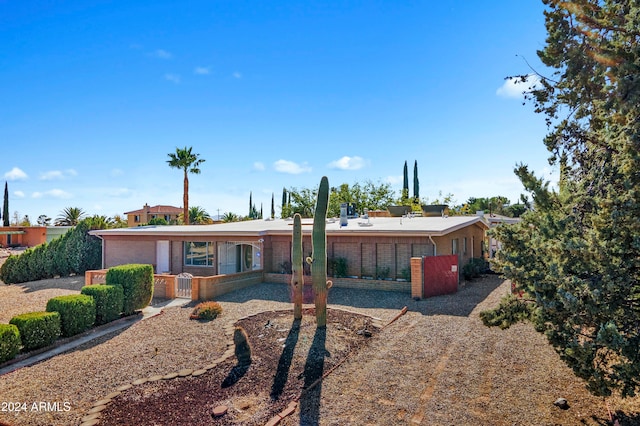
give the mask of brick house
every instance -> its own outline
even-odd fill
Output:
[[[146,203],[142,209],[126,212],[127,218],[127,223],[128,227],[134,227],[148,223],[151,219],[160,218],[165,219],[169,224],[173,221],[177,221],[179,216],[183,213],[183,208],[178,207],[163,205],[150,206]]]
[[[208,225],[150,226],[90,231],[103,240],[103,268],[128,263],[141,263],[152,264],[157,273],[177,274],[187,272],[197,276],[212,276],[262,270],[266,281],[273,281],[275,275],[286,273],[291,257],[292,220],[277,219],[273,220],[258,220]],[[357,218],[349,219],[347,226],[340,226],[339,219],[328,219],[326,227],[328,259],[346,258],[347,277],[364,280],[379,278],[382,273],[384,279],[404,281],[410,273],[411,258],[415,257],[453,254],[458,256],[459,264],[464,265],[470,258],[483,256],[482,248],[488,226],[485,220],[478,216],[454,216],[450,217],[379,217],[367,219]],[[309,256],[312,250],[311,243],[312,219],[303,219],[303,256]]]

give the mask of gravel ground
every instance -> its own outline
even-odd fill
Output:
[[[607,402],[613,410],[624,409],[622,425],[638,424],[640,403],[637,399],[622,401],[612,398],[607,401],[592,397],[546,342],[531,326],[524,324],[505,330],[484,327],[478,317],[479,311],[495,306],[510,286],[495,276],[488,276],[461,287],[457,294],[414,302],[406,294],[340,289],[330,289],[329,304],[391,321],[405,305],[410,311],[384,330],[363,350],[354,355],[318,387],[320,409],[314,422],[323,425],[392,425],[399,424],[450,425],[608,425]],[[161,315],[138,322],[125,329],[43,362],[0,376],[0,403],[25,403],[26,410],[14,412],[0,411],[0,420],[13,425],[77,425],[94,403],[119,387],[140,378],[187,369],[200,368],[222,355],[226,348],[224,328],[242,317],[267,310],[291,309],[286,286],[275,284],[262,284],[220,297],[224,312],[219,319],[206,323],[187,320],[192,306],[166,309]],[[7,322],[11,314],[41,309],[53,293],[79,291],[72,277],[13,286],[0,285],[0,322]],[[299,411],[283,420],[282,425],[302,424]],[[560,410],[552,404],[559,397],[567,398],[571,407],[567,410]]]

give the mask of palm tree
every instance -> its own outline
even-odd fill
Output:
[[[208,224],[212,222],[211,217],[207,211],[202,208],[198,206],[194,206],[189,208],[189,222],[195,224]]]
[[[66,207],[55,220],[55,226],[74,226],[78,224],[84,217],[85,213],[81,208],[73,207]]]
[[[239,216],[232,212],[225,212],[222,217],[222,221],[226,223],[231,222],[235,222],[240,220]]]
[[[206,160],[199,158],[199,154],[192,153],[192,147],[185,147],[184,149],[176,148],[176,152],[168,154],[170,158],[167,162],[171,168],[183,169],[184,175],[183,204],[183,216],[185,224],[189,225],[189,213],[188,192],[189,188],[188,173],[199,174],[201,171],[199,166]]]

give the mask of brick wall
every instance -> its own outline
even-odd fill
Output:
[[[333,283],[332,287],[341,288],[353,288],[377,291],[395,291],[410,294],[411,292],[411,282],[400,282],[392,280],[379,280],[343,278],[328,277]],[[290,284],[291,280],[291,274],[280,274],[264,273],[264,281],[270,283]],[[311,276],[305,275],[304,278],[305,285],[312,285]]]

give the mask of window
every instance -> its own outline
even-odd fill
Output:
[[[140,217],[139,215],[135,215],[134,218],[134,222],[140,222]]]
[[[199,266],[214,267],[214,242],[184,242],[184,249],[185,257],[184,262],[185,266]]]
[[[459,251],[458,246],[458,239],[452,239],[452,246],[451,244],[452,250],[452,254],[458,254]]]
[[[464,237],[463,240],[463,246],[462,251],[465,256],[467,253],[467,237]]]
[[[164,217],[165,221],[170,222],[171,218],[170,220],[170,215],[164,215]]]

